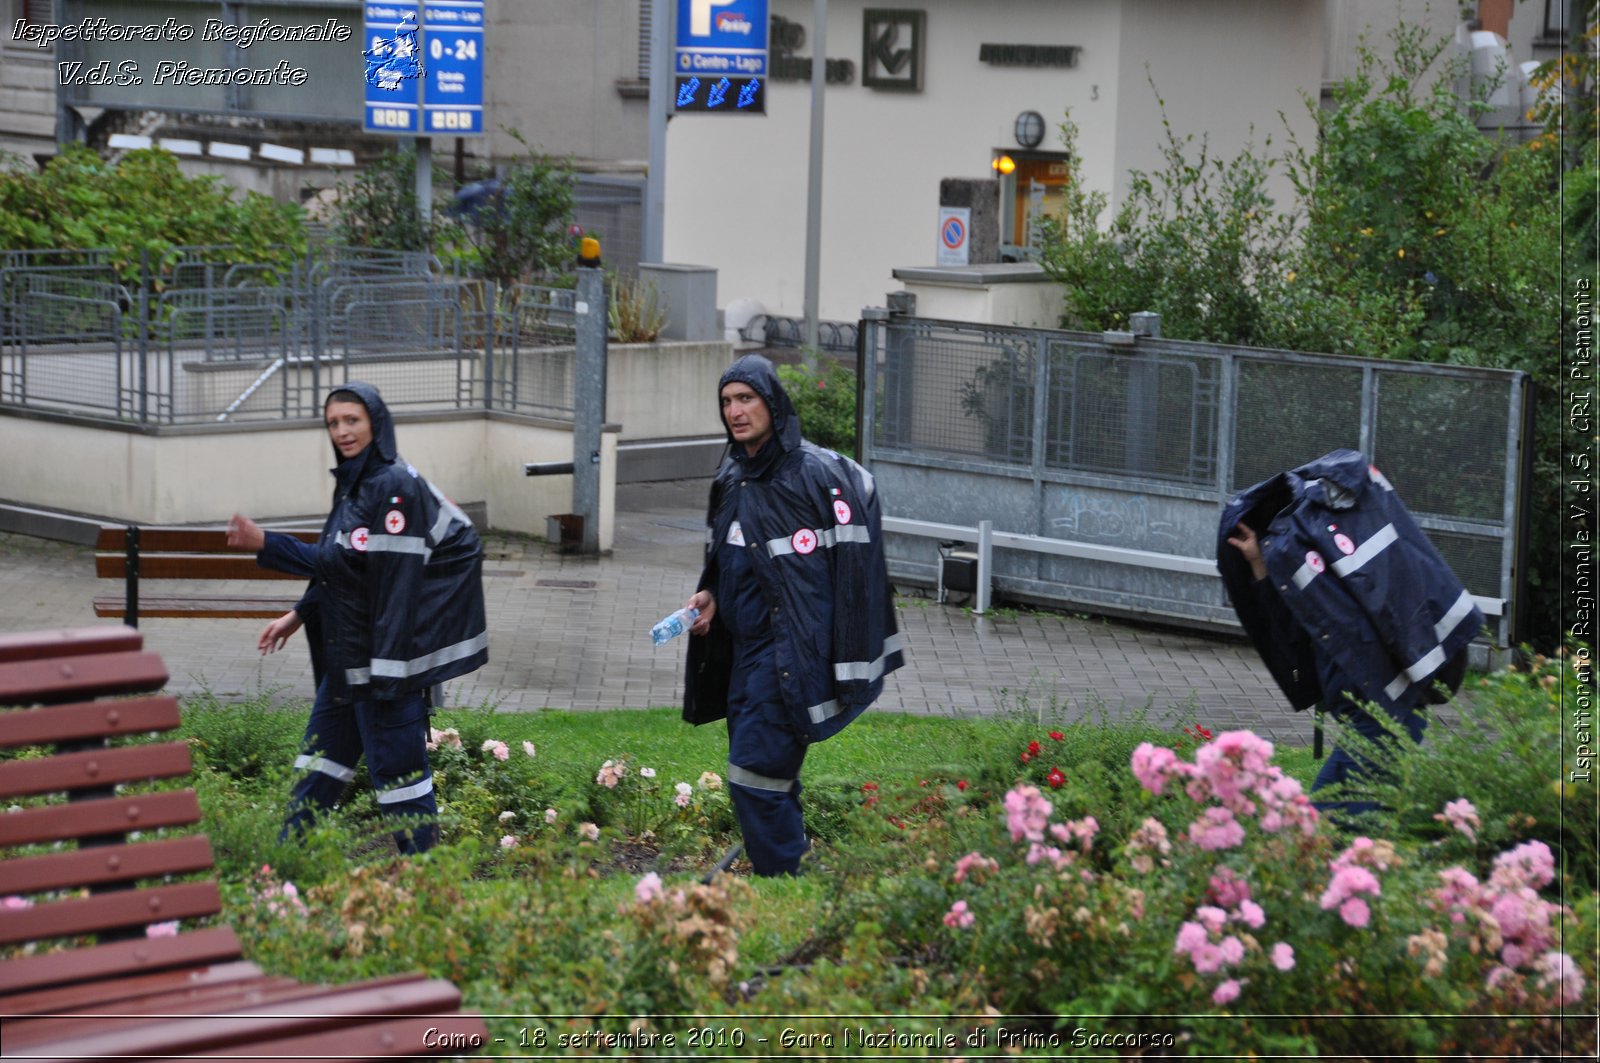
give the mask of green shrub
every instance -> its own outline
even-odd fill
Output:
[[[1593,781],[1553,789],[1566,722],[1557,709],[1592,681],[1585,664],[1562,658],[1474,685],[1458,732],[1438,727],[1398,761],[1397,784],[1373,794],[1396,810],[1363,840],[1316,821],[1253,735],[1078,718],[1053,701],[1011,696],[1011,712],[992,719],[946,719],[871,713],[808,756],[804,802],[818,851],[801,879],[697,882],[736,835],[724,787],[696,781],[721,737],[683,727],[673,711],[501,714],[477,707],[440,715],[434,777],[445,819],[442,843],[420,858],[397,859],[365,789],[289,845],[275,840],[288,783],[269,755],[202,760],[195,774],[224,882],[225,915],[254,963],[305,981],[337,982],[416,969],[457,981],[472,1006],[489,1014],[503,1055],[558,1050],[560,1036],[675,1033],[681,1053],[690,1027],[710,1054],[793,1055],[801,1047],[840,1054],[844,1029],[935,1038],[899,1052],[950,1057],[1091,1047],[1085,1036],[1139,1033],[1143,1050],[1204,1055],[1491,1055],[1593,1051],[1594,1027],[1566,1017],[1593,1013],[1596,957],[1569,944],[1593,941],[1600,915],[1593,888]],[[291,753],[305,713],[230,706],[187,715],[185,727],[213,747],[226,734]],[[1378,887],[1325,901],[1337,863],[1371,875]],[[1573,969],[1552,981],[1550,964],[1564,933]],[[1316,765],[1299,749],[1288,754],[1302,777]],[[1027,802],[1052,803],[1030,826]],[[675,802],[680,778],[692,791],[686,807]]]
[[[18,167],[0,169],[0,250],[66,248],[109,248],[113,265],[125,280],[139,280],[142,260],[157,270],[169,264],[177,246],[232,245],[240,261],[287,267],[306,250],[304,216],[298,205],[282,204],[252,191],[235,200],[232,190],[217,177],[185,177],[179,169],[175,155],[160,149],[131,150],[113,165],[83,145],[68,145],[38,173]]]
[[[783,365],[778,367],[779,376],[799,415],[804,438],[853,459],[856,453],[856,379],[854,371],[835,362],[829,362],[819,375],[802,366]]]

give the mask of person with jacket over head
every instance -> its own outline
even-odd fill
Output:
[[[1465,673],[1468,646],[1485,622],[1475,602],[1411,516],[1385,476],[1360,453],[1343,448],[1246,489],[1226,504],[1218,527],[1218,569],[1238,617],[1269,670],[1297,711],[1318,703],[1344,726],[1374,743],[1388,740],[1386,728],[1356,702],[1374,703],[1418,743],[1426,728],[1425,706],[1445,700],[1438,686],[1457,690]],[[1313,782],[1312,792],[1373,773],[1373,765],[1337,745]],[[1323,802],[1317,807],[1346,814],[1372,811],[1378,806],[1370,801]]]
[[[711,486],[705,564],[698,588],[685,604],[701,611],[691,627],[683,718],[696,725],[726,718],[729,737],[727,778],[746,853],[758,876],[795,874],[809,845],[804,829],[798,776],[809,745],[834,735],[879,697],[885,675],[904,663],[881,539],[881,511],[871,475],[856,462],[802,439],[798,415],[771,362],[758,354],[736,359],[719,380],[720,411],[731,447]]]
[[[426,748],[433,692],[439,684],[477,669],[487,660],[487,627],[481,574],[483,549],[469,518],[399,455],[390,413],[375,387],[354,381],[332,391],[325,404],[325,421],[336,460],[332,509],[316,545],[263,529],[237,513],[230,522],[228,545],[256,550],[258,565],[311,577],[310,586],[295,608],[267,624],[258,642],[262,654],[276,651],[302,625],[321,642],[312,655],[321,675],[304,739],[281,839],[288,839],[314,815],[335,805],[365,754],[380,808],[387,816],[407,823],[394,835],[402,853],[423,852],[435,843],[437,808]]]

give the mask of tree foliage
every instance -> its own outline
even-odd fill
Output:
[[[1521,370],[1531,373],[1541,397],[1531,501],[1535,518],[1527,573],[1534,640],[1549,646],[1557,642],[1556,531],[1560,435],[1555,400],[1563,319],[1562,274],[1594,239],[1578,235],[1593,207],[1570,206],[1565,220],[1574,238],[1564,242],[1559,186],[1563,159],[1549,133],[1521,146],[1487,137],[1472,121],[1481,104],[1453,90],[1454,66],[1438,61],[1446,45],[1403,23],[1391,36],[1391,54],[1383,60],[1365,48],[1356,74],[1337,87],[1327,110],[1308,100],[1317,138],[1274,156],[1251,146],[1227,162],[1168,130],[1162,170],[1134,174],[1126,200],[1103,230],[1106,197],[1071,183],[1060,215],[1045,224],[1042,264],[1066,289],[1065,326],[1086,329],[1124,328],[1130,312],[1162,312],[1162,334],[1173,338]],[[1296,202],[1279,205],[1268,195],[1267,180],[1280,168],[1297,194]],[[1593,187],[1594,155],[1566,179]],[[1062,132],[1070,154],[1077,134],[1069,115]]]
[[[532,151],[519,133],[511,134],[527,150],[507,165],[498,181],[498,191],[490,205],[465,226],[465,237],[471,250],[466,259],[475,272],[505,289],[515,284],[546,280],[571,269],[577,253],[569,229],[573,218],[576,178],[571,169]]]

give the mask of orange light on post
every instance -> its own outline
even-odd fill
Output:
[[[1005,176],[1012,174],[1016,168],[1016,162],[1007,154],[1001,154],[992,161],[992,167],[998,175]]]
[[[601,250],[599,241],[592,237],[583,237],[580,243],[579,258],[579,264],[588,267],[598,267],[601,262]]]

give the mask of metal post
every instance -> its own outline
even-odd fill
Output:
[[[675,38],[676,0],[650,0],[651,16],[651,49],[648,115],[648,154],[641,261],[651,263],[664,263],[664,205],[666,162],[666,132],[673,95],[673,42]]]
[[[427,137],[418,137],[414,139],[415,163],[415,192],[418,203],[418,216],[422,228],[425,234],[431,224],[432,178],[431,139]],[[423,250],[432,250],[430,246]]]
[[[993,552],[992,536],[994,523],[990,520],[981,520],[978,525],[978,565],[974,612],[977,615],[984,615],[990,610]]]
[[[604,420],[607,347],[607,312],[604,271],[599,268],[579,267],[575,305],[576,341],[574,384],[573,512],[583,518],[582,553],[598,554],[600,451],[602,424]]]
[[[125,623],[132,628],[138,628],[140,549],[140,528],[134,524],[125,527]]]
[[[812,39],[810,141],[807,200],[806,247],[803,306],[805,320],[802,352],[805,365],[815,371],[817,360],[821,214],[825,78],[826,74],[826,26],[827,0],[815,0]]]

